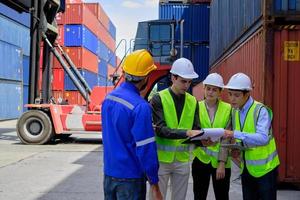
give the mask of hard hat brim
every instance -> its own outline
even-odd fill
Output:
[[[199,75],[198,74],[194,72],[193,74],[185,75],[180,74],[176,73],[172,73],[172,71],[169,72],[172,74],[177,75],[185,79],[195,79],[199,77]]]
[[[226,89],[233,90],[248,91],[251,91],[253,89],[251,88],[242,88],[230,86],[226,86],[226,85],[222,88]]]

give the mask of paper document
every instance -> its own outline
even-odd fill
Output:
[[[197,143],[201,140],[204,140],[209,139],[213,142],[219,141],[219,140],[224,134],[224,129],[220,128],[208,128],[210,129],[205,129],[201,130],[201,133],[195,136],[191,137],[190,137],[182,143]]]

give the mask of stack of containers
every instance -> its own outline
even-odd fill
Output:
[[[1,94],[0,103],[0,120],[4,120],[18,118],[21,114],[23,110],[23,104],[29,103],[28,102],[29,68],[30,40],[30,15],[25,13],[21,14],[8,7],[1,3],[0,4],[0,78],[0,90]]]
[[[81,1],[76,0],[75,2],[70,0],[66,2],[66,9],[65,13],[57,15],[57,21],[59,25],[59,31],[61,35],[57,38],[57,42],[64,47],[65,50],[91,88],[95,86],[106,86],[111,85],[111,81],[108,76],[108,68],[115,68],[116,64],[115,45],[116,31],[115,27],[99,3],[84,3]],[[85,102],[69,77],[63,70],[56,58],[54,58],[53,65],[53,80],[52,88],[55,93],[63,93],[64,98],[68,100],[70,104],[84,104]]]
[[[251,78],[254,84],[254,89],[251,93],[255,99],[264,103],[273,109],[273,133],[276,139],[279,156],[281,163],[279,170],[279,179],[281,182],[300,183],[300,162],[298,158],[298,148],[300,140],[298,119],[300,118],[300,106],[296,103],[298,98],[300,98],[299,93],[300,80],[298,76],[300,72],[300,25],[296,25],[300,23],[300,2],[295,0],[262,0],[249,1],[239,0],[232,4],[231,0],[215,0],[211,2],[210,46],[210,71],[220,73],[223,77],[226,83],[234,73],[241,72],[248,74]],[[225,93],[224,98],[228,96]]]
[[[183,31],[183,41],[184,45],[183,50],[183,57],[191,60],[195,68],[195,71],[199,74],[199,78],[193,81],[197,83],[204,79],[208,73],[209,67],[209,9],[210,9],[209,5],[210,1],[205,0],[199,1],[177,1],[180,3],[170,3],[164,0],[165,1],[160,1],[159,10],[159,19],[169,19],[184,20]],[[176,46],[178,47],[177,51],[180,52],[179,46],[180,42],[180,28],[179,24],[176,28],[175,33]],[[158,84],[158,91],[167,87],[169,82],[168,77]]]

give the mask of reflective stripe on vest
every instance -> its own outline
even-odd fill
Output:
[[[186,130],[192,129],[197,101],[193,96],[187,93],[185,95],[185,100],[181,116],[179,122],[177,117],[176,108],[172,97],[169,91],[169,89],[165,89],[159,93],[161,99],[163,110],[165,120],[168,127],[172,129],[188,129]],[[182,162],[188,162],[190,159],[190,145],[182,144],[185,139],[169,139],[156,136],[156,140],[158,152],[158,158],[160,162],[170,163],[176,160]]]
[[[219,99],[214,119],[212,123],[211,123],[210,119],[205,103],[205,101],[200,101],[199,104],[199,117],[201,128],[226,128],[227,125],[231,115],[231,108],[230,104],[224,102],[220,100]],[[210,163],[215,168],[219,167],[218,166],[218,157],[220,149],[220,142],[215,145],[210,147],[197,147],[193,152],[194,155],[202,162],[207,164]],[[230,160],[228,159],[229,162],[226,162],[226,168],[230,168],[231,164]]]
[[[252,176],[256,177],[260,177],[266,174],[272,170],[279,165],[279,160],[276,148],[275,140],[270,129],[269,134],[269,141],[267,145],[248,148],[245,152],[245,160],[247,169]],[[250,134],[256,133],[256,125],[259,115],[261,108],[264,107],[267,109],[271,119],[272,117],[272,112],[269,108],[258,102],[254,101],[249,110],[247,114],[245,119],[243,128],[241,127],[240,120],[239,111],[233,112],[234,116],[233,115],[234,121],[233,119],[235,130],[241,131]],[[244,164],[242,162],[241,171],[244,167]]]

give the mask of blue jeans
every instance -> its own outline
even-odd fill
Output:
[[[146,198],[146,179],[144,178],[131,179],[121,178],[116,178],[108,176],[105,175],[104,180],[104,190],[105,200],[145,200]]]

